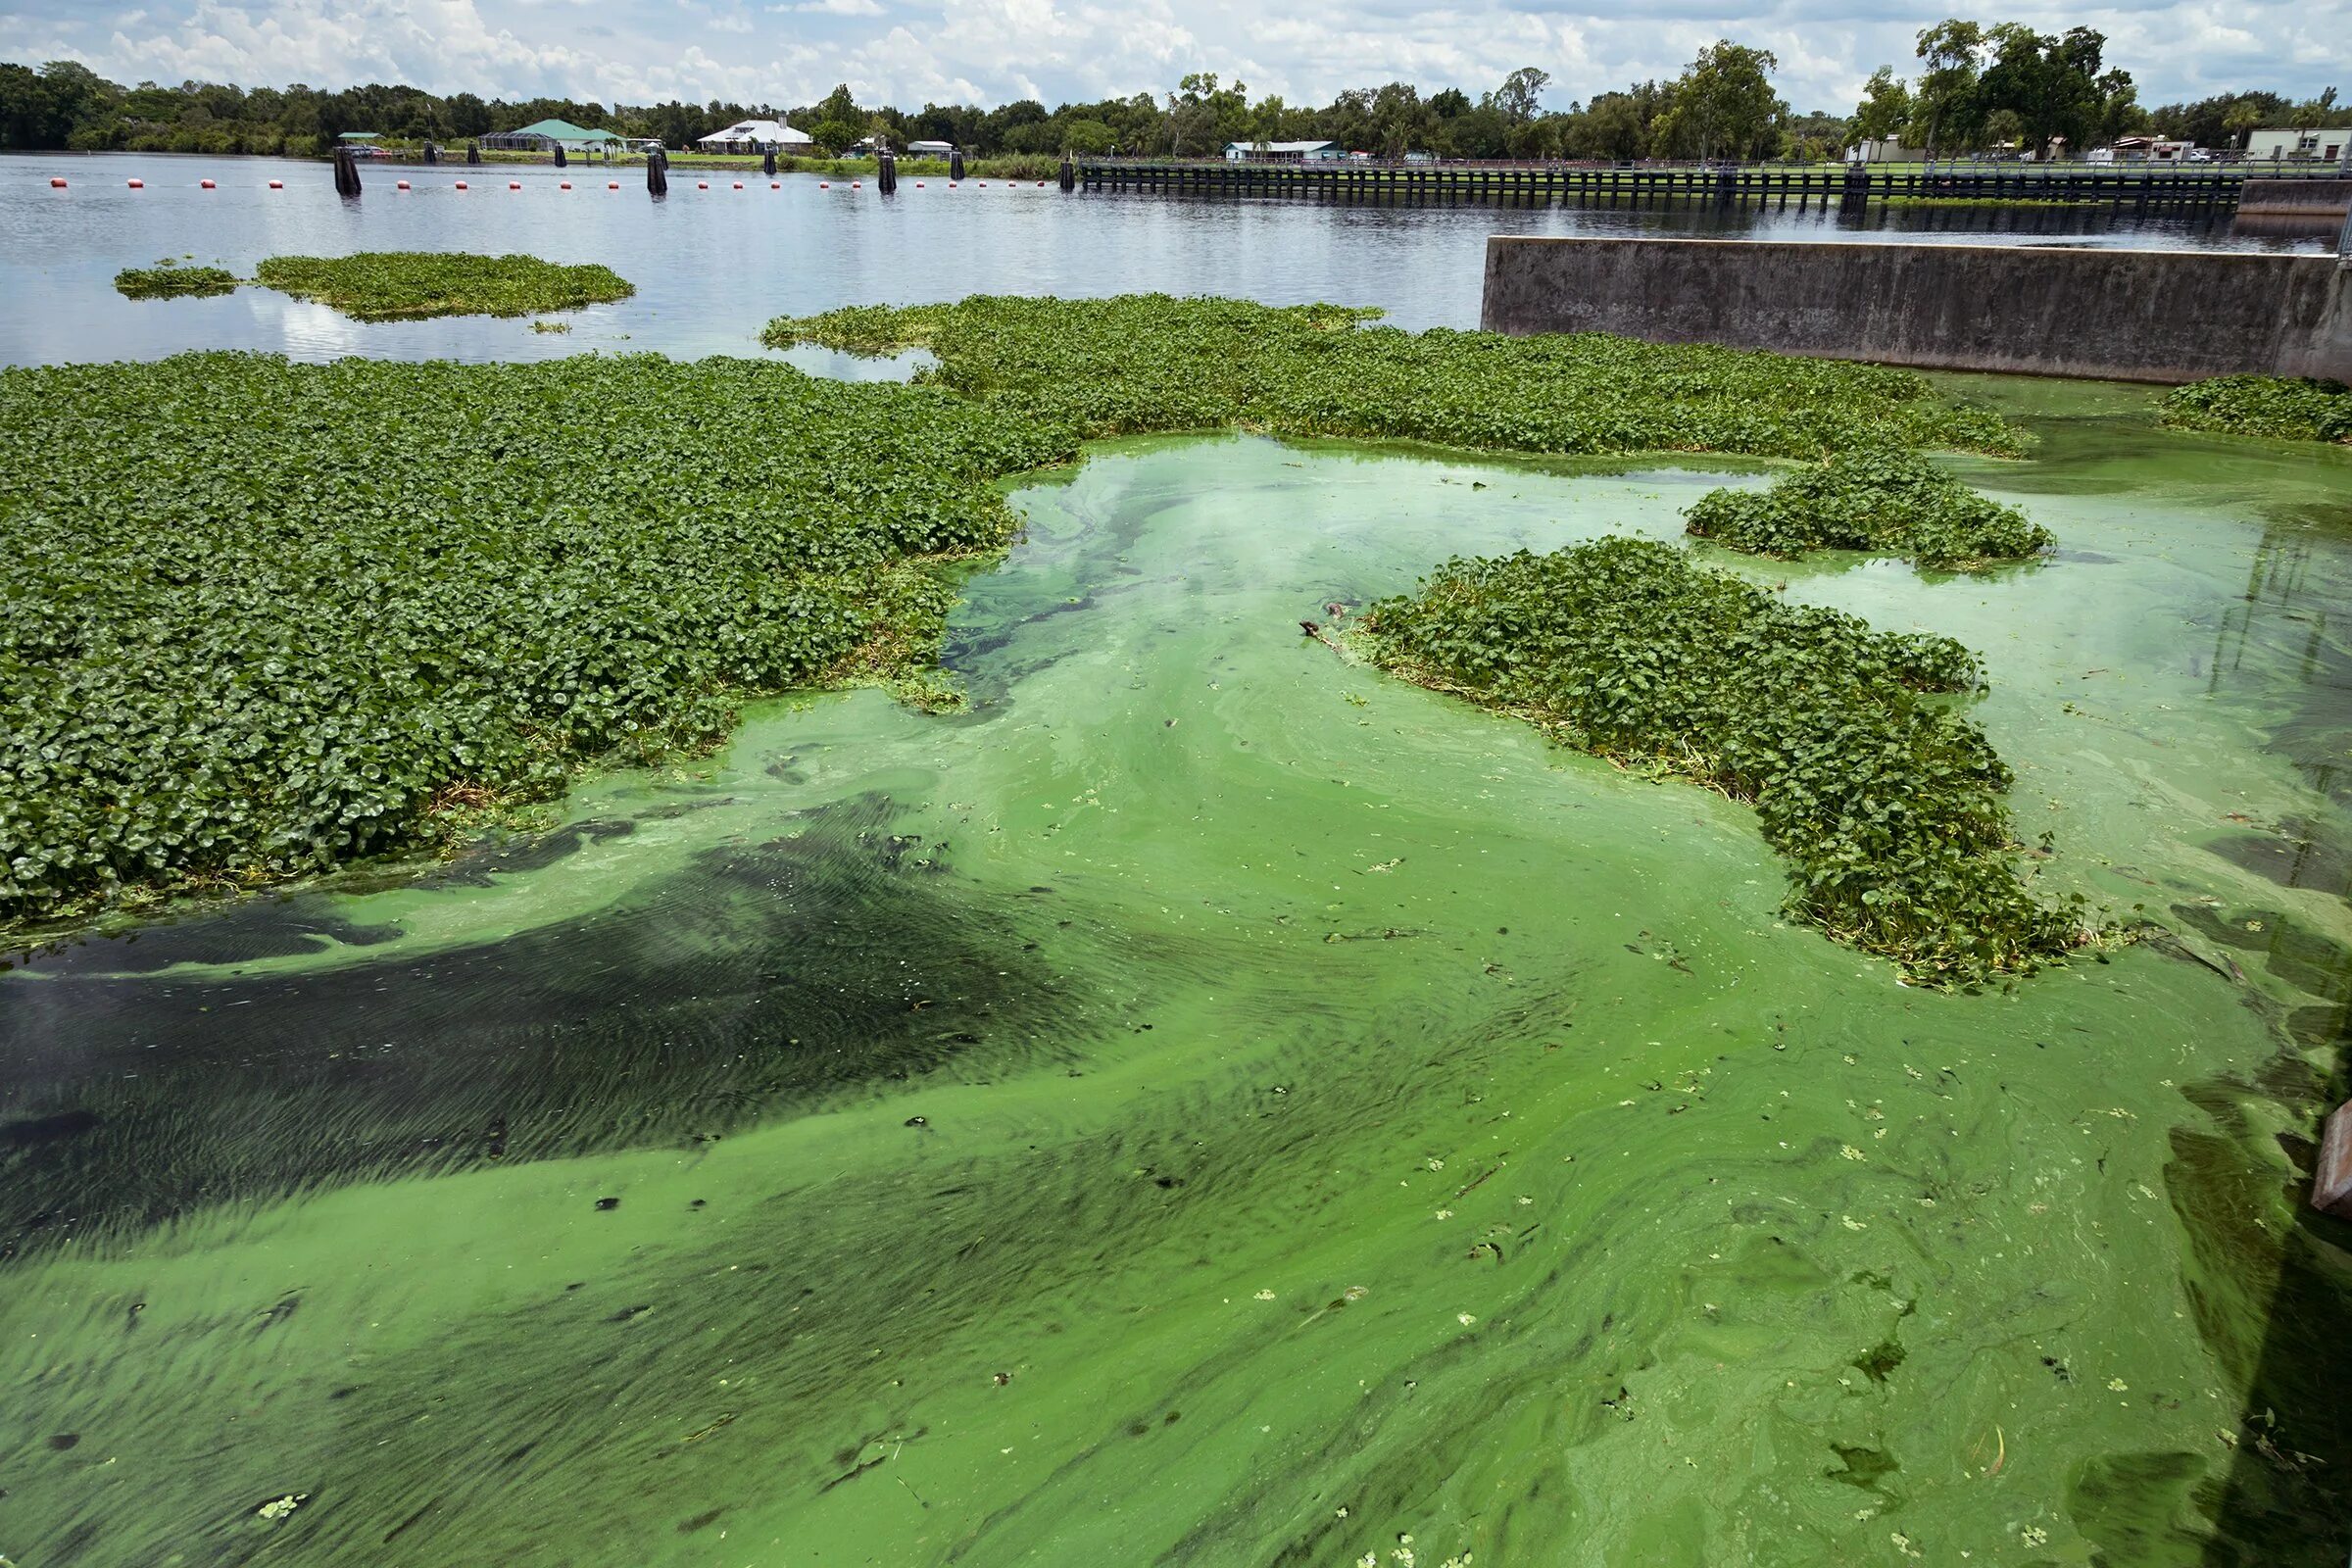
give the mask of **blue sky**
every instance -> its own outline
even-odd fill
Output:
[[[1365,0],[1345,6],[1274,7],[1249,0],[156,0],[117,7],[76,0],[8,0],[0,18],[0,60],[78,59],[117,80],[207,79],[330,87],[376,79],[511,97],[544,93],[622,103],[668,98],[808,104],[844,79],[867,102],[1000,102],[1029,95],[1051,103],[1166,89],[1183,74],[1202,69],[1296,101],[1325,102],[1340,88],[1399,79],[1481,92],[1523,64],[1550,71],[1555,108],[1637,78],[1671,74],[1702,45],[1724,35],[1776,51],[1781,91],[1797,110],[1849,111],[1876,65],[1911,66],[1914,33],[1950,11],[1840,0],[1779,0],[1742,14],[1726,14],[1718,0],[1663,0],[1598,13],[1585,0]],[[2109,34],[2109,61],[2133,71],[2143,104],[2259,85],[2302,97],[2338,81],[2352,95],[2352,0],[2240,0],[2228,6],[2157,1],[2128,9],[2007,10],[1982,20],[2019,20],[2050,31],[2086,24]]]

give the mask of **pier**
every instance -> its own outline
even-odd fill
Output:
[[[1212,196],[1288,197],[1324,201],[1415,203],[1481,202],[1627,209],[1757,208],[1857,212],[1873,203],[2070,206],[2151,217],[2234,209],[2247,181],[2339,180],[2332,164],[2304,171],[2268,165],[2092,164],[1787,165],[1396,162],[1338,159],[1303,161],[1087,157],[1076,163],[1076,187],[1083,191]]]

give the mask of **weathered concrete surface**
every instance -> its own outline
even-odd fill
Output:
[[[2249,178],[2242,183],[2237,211],[2240,215],[2340,217],[2352,210],[2352,178],[2278,179]]]
[[[1488,245],[1482,326],[1506,333],[1603,331],[1662,342],[1702,342],[1915,367],[2171,382],[2246,372],[2352,378],[2352,270],[2326,256],[1890,243],[1813,244],[1778,242],[1494,236]]]

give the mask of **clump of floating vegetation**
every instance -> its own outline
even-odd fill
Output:
[[[315,300],[365,321],[463,315],[509,317],[578,308],[627,298],[635,288],[605,266],[564,266],[522,255],[491,257],[457,253],[363,253],[341,257],[271,257],[258,267],[255,281],[303,298]]]
[[[582,357],[536,366],[345,362],[307,367],[257,354],[198,354],[149,363],[0,370],[0,415],[13,457],[0,472],[0,920],[68,915],[174,889],[250,885],[439,843],[453,814],[556,795],[575,768],[702,748],[724,736],[745,698],[799,686],[930,672],[956,584],[935,562],[999,550],[1016,519],[992,480],[1073,456],[1059,435],[930,390],[818,380],[774,363]],[[743,440],[744,429],[793,431],[785,446]]]
[[[1942,403],[1923,377],[1905,370],[1700,345],[1659,345],[1592,333],[1527,337],[1437,329],[1417,333],[1365,324],[1374,312],[1324,305],[1278,308],[1231,300],[1134,295],[1097,300],[975,297],[956,304],[857,308],[771,322],[762,336],[772,347],[807,342],[869,356],[924,346],[939,360],[917,377],[1026,417],[1068,426],[1081,438],[1241,425],[1284,435],[1396,438],[1499,451],[1601,455],[1671,449],[1807,458],[1858,446],[1936,446],[2012,455],[2022,438],[1992,413]]]
[[[217,295],[234,291],[239,281],[231,272],[218,267],[182,265],[167,262],[148,269],[126,269],[116,273],[113,286],[127,298],[141,299]]]
[[[1787,475],[1766,490],[1718,489],[1686,511],[1687,532],[1740,551],[1791,559],[1822,547],[1906,557],[1929,568],[1967,569],[2037,556],[2053,547],[2053,536],[2019,511],[1979,494],[1941,466],[1914,453],[1897,449],[1859,449]]]
[[[2339,381],[2303,377],[2275,377],[2248,374],[2213,378],[2178,387],[2166,395],[2159,406],[2162,422],[2176,427],[2296,441],[2352,442],[2352,388]]]
[[[2074,918],[2039,902],[2021,879],[2004,795],[2012,778],[1979,728],[1923,695],[1966,691],[1979,679],[1975,657],[1947,637],[1879,632],[1837,611],[1793,604],[1654,542],[1612,537],[1554,553],[1446,562],[1414,593],[1369,606],[1359,634],[1375,662],[1407,678],[1529,719],[1560,742],[1639,769],[1695,780],[1756,807],[1764,838],[1789,865],[1788,914],[1899,964],[1910,978],[1934,985],[1970,984],[2036,969],[2086,939]]]

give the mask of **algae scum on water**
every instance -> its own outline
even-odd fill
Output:
[[[361,788],[427,713],[503,736],[515,792],[565,786],[561,827],[24,953],[0,983],[0,1378],[11,1391],[0,1547],[14,1562],[1291,1563],[2335,1563],[2352,1447],[2329,1391],[2346,1297],[2340,1227],[2298,1210],[2311,1116],[2331,1085],[2352,966],[2337,760],[2352,741],[2352,658],[2318,614],[2352,590],[2352,500],[2336,454],[2157,431],[2142,393],[1980,382],[2006,420],[1883,371],[1791,367],[1787,419],[1764,395],[1777,362],[1585,341],[1541,347],[1568,377],[1509,456],[1327,441],[1229,353],[1250,308],[1140,301],[1083,396],[996,384],[936,335],[945,386],[834,388],[774,366],[295,367],[228,357],[58,374],[96,413],[253,377],[238,414],[336,458],[272,466],[258,436],[216,490],[159,435],[144,467],[12,492],[10,523],[129,502],[145,524],[41,536],[53,602],[84,607],[0,665],[48,723],[58,675],[177,715],[188,746],[87,751],[195,783],[287,771]],[[1873,847],[1807,861],[1854,743],[1833,735],[1809,803],[1757,788],[1756,735],[1810,724],[1841,693],[1909,809],[1948,811],[1945,871],[2034,902],[2157,923],[2163,936],[1977,991],[1928,990],[1809,922],[1807,887],[1858,921],[1908,915],[1845,902]],[[1719,460],[1546,457],[1680,440],[1819,463],[1839,397],[1893,408],[1914,441],[1988,455],[1936,464],[2056,539],[2034,563],[1966,577],[1830,547],[1776,561],[1687,538],[1705,497],[1772,479]],[[1361,331],[1380,373],[1504,421],[1509,377],[1473,333],[1427,344],[1316,311],[1265,314],[1282,356]],[[1188,375],[1197,338],[1229,366],[1184,424],[1282,431],[1102,442]],[[500,409],[591,386],[627,431],[541,450]],[[1417,646],[1494,713],[1300,635],[1300,618]],[[923,713],[880,690],[760,694],[927,668],[934,651],[962,705]],[[734,449],[672,413],[723,394],[799,422]],[[398,430],[458,461],[358,469],[338,425]],[[407,756],[410,846],[440,842],[440,758]],[[354,718],[317,758],[275,739],[292,704]],[[1666,405],[1610,407],[1607,365],[1683,377]],[[1325,432],[1371,436],[1330,368]],[[1743,691],[1721,652],[1745,636],[1772,678]],[[1728,719],[1668,712],[1667,671]]]

